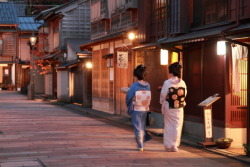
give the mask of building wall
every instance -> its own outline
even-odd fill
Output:
[[[65,44],[65,39],[70,38],[79,38],[90,39],[90,3],[88,0],[77,4],[73,9],[67,10],[67,7],[63,12],[62,10],[62,14],[64,14],[64,16],[61,21],[60,30],[61,35],[60,38],[60,47],[63,47]]]
[[[58,82],[57,89],[57,99],[60,101],[68,102],[70,101],[69,94],[69,75],[68,70],[58,70],[57,73],[57,84]]]
[[[132,64],[133,60],[131,51],[126,50],[124,46],[131,47],[132,43],[126,39],[118,39],[114,40],[98,45],[94,45],[92,53],[92,61],[93,65],[92,76],[93,81],[92,82],[92,103],[93,109],[95,109],[114,114],[117,114],[127,116],[127,110],[125,102],[125,94],[120,91],[120,87],[129,87],[133,82],[133,76],[132,72],[133,68],[134,68]],[[125,51],[129,52],[128,55],[128,68],[117,68],[117,51]],[[109,54],[113,54],[113,67],[107,67],[108,58],[102,57]]]
[[[52,77],[52,73],[48,73],[44,75],[45,83],[44,87],[45,85],[45,94],[49,96],[52,96],[53,95],[52,90],[52,86],[51,86],[53,81]]]
[[[215,140],[222,137],[232,138],[235,141],[233,141],[231,146],[234,147],[241,147],[243,146],[241,145],[246,143],[246,128],[225,128],[214,126],[213,127],[213,139]],[[190,121],[185,121],[184,123],[183,130],[183,134],[190,136],[199,140],[201,141],[199,142],[204,142],[204,125],[205,124],[196,122]],[[195,131],[194,129],[195,126]]]
[[[21,38],[20,41],[20,48],[19,46],[20,52],[19,50],[20,54],[20,57],[21,61],[25,61],[26,63],[26,61],[30,61],[30,56],[32,54],[28,51],[30,51],[30,47],[27,43],[27,41],[30,39],[26,38]]]
[[[77,55],[76,55],[74,50],[68,45],[67,46],[67,60],[69,61],[76,60],[77,59]]]
[[[39,75],[39,70],[36,70],[35,73],[35,93],[40,94],[44,94],[45,93],[44,86],[44,75],[40,74]]]
[[[215,121],[214,123],[218,126],[225,126],[225,113],[226,115],[225,106],[225,88],[227,87],[226,82],[227,84],[226,78],[225,63],[224,56],[218,56],[216,52],[216,41],[209,41],[207,42],[190,44],[186,46],[183,52],[183,78],[187,85],[187,89],[188,91],[186,100],[187,104],[185,108],[186,119],[190,120],[194,117],[199,118],[201,117],[202,108],[198,107],[197,105],[208,97],[218,93],[221,98],[213,104],[213,112],[214,110],[213,118]]]

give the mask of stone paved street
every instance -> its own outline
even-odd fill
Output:
[[[154,139],[146,143],[144,152],[137,151],[133,137],[133,130],[128,126],[86,113],[81,113],[65,108],[40,101],[28,101],[26,96],[14,92],[0,91],[0,132],[0,166],[3,167],[19,167],[23,166],[28,167],[94,167],[152,167],[223,167],[243,167],[249,165],[243,164],[238,161],[183,145],[180,148],[180,152],[165,152],[161,143],[162,138],[154,136]]]

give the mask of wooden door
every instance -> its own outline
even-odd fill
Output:
[[[117,67],[117,51],[121,49],[121,48],[119,49],[115,49],[114,60],[114,81],[115,87],[114,85],[115,99],[115,114],[126,116],[127,116],[127,109],[125,100],[126,96],[126,94],[122,93],[120,90],[121,87],[128,87],[132,84],[133,80],[133,72],[132,72],[134,67],[132,65],[132,53],[130,52],[128,52],[128,64],[127,68],[121,68]]]

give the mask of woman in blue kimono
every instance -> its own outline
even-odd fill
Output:
[[[151,137],[147,136],[144,135],[149,135],[145,133],[146,123],[147,112],[149,111],[149,107],[151,99],[151,96],[150,85],[148,82],[144,81],[146,74],[146,67],[142,65],[138,65],[134,70],[134,75],[138,80],[138,81],[132,84],[129,89],[126,95],[126,104],[128,108],[128,114],[131,115],[132,119],[132,123],[134,128],[135,138],[139,151],[143,151],[143,142],[147,140]]]

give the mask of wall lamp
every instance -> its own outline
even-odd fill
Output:
[[[133,40],[138,37],[136,35],[134,32],[130,32],[129,34],[128,32],[128,39]]]
[[[217,55],[223,56],[221,55],[226,55],[226,42],[224,41],[217,41]]]
[[[168,65],[168,56],[169,58],[168,50],[162,49],[160,51],[160,64],[163,65]]]
[[[85,67],[88,69],[92,69],[93,66],[91,62],[86,62]]]

